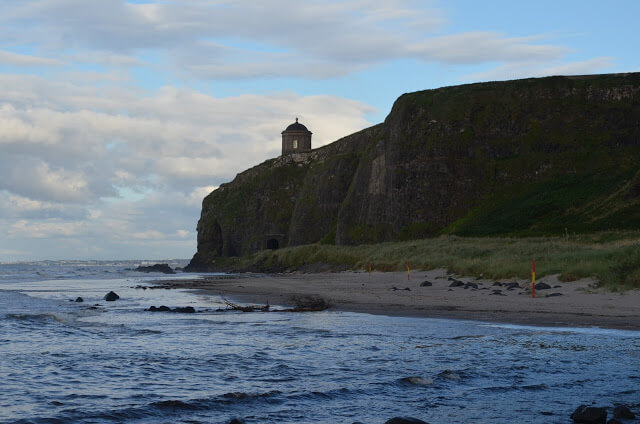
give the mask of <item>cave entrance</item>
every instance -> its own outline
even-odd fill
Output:
[[[273,250],[277,250],[279,247],[279,243],[277,239],[271,238],[273,239],[268,239],[266,245],[267,249]]]

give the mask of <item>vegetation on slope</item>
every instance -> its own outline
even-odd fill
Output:
[[[574,175],[565,175],[540,182],[521,185],[493,196],[469,212],[467,216],[453,223],[441,232],[445,234],[455,234],[463,236],[483,236],[505,234],[511,236],[535,236],[557,234],[567,231],[581,233],[616,229],[621,230],[627,229],[631,230],[640,228],[640,196],[633,195],[633,190],[640,177],[640,172],[628,167]]]
[[[342,246],[316,244],[300,246],[271,251],[262,251],[240,258],[218,258],[218,266],[222,269],[239,271],[276,272],[310,269],[315,270],[324,265],[324,269],[345,270],[367,270],[370,263],[373,270],[384,271],[405,270],[408,262],[412,269],[427,270],[437,268],[445,268],[459,275],[477,276],[481,274],[486,278],[529,278],[532,259],[537,261],[537,276],[560,274],[560,279],[570,281],[586,277],[595,277],[604,286],[616,291],[640,287],[640,231],[604,232],[579,235],[573,234],[549,237],[526,237],[514,238],[442,236],[435,238],[402,242],[392,242],[368,245]]]

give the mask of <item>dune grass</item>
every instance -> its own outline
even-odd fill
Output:
[[[486,278],[530,278],[532,260],[536,260],[536,274],[539,278],[547,275],[560,274],[560,280],[569,281],[585,277],[595,277],[601,285],[612,290],[626,290],[640,287],[640,231],[621,231],[557,237],[506,238],[443,236],[428,239],[355,246],[341,246],[316,244],[300,246],[271,251],[262,251],[246,257],[233,259],[233,268],[263,271],[280,271],[302,269],[317,264],[330,264],[337,269],[367,270],[370,263],[372,270],[387,271],[405,270],[408,262],[412,270],[424,270],[443,268],[460,275],[477,276],[481,274]]]

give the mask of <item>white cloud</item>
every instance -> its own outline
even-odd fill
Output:
[[[15,237],[34,238],[38,239],[42,238],[67,237],[75,237],[80,236],[86,233],[86,224],[82,222],[63,221],[58,219],[53,219],[46,222],[35,222],[32,220],[19,220],[14,222],[7,233],[10,238]]]
[[[508,38],[501,34],[490,32],[472,32],[432,38],[408,47],[407,52],[425,60],[457,64],[468,64],[494,62],[502,61],[509,62],[549,61],[554,60],[568,53],[568,49],[560,46],[531,44],[536,41],[536,37],[520,38]]]
[[[5,51],[0,50],[0,65],[21,66],[35,67],[36,66],[57,66],[62,65],[65,63],[59,60],[15,53],[11,52]]]
[[[8,96],[0,100],[0,226],[9,235],[0,242],[0,247],[8,251],[28,240],[60,240],[60,251],[81,254],[98,239],[103,250],[92,253],[106,257],[117,257],[123,252],[140,251],[149,256],[176,248],[185,257],[195,251],[195,227],[203,198],[220,183],[230,180],[237,172],[280,154],[280,132],[298,116],[314,133],[314,146],[323,145],[371,124],[364,118],[373,108],[360,102],[333,96],[301,96],[290,92],[218,98],[187,89],[167,86],[157,91],[137,90],[133,93],[107,87],[99,91],[84,81],[76,83],[51,81],[32,76],[0,76],[0,90],[6,87]]]
[[[588,60],[550,65],[548,63],[543,65],[535,62],[527,62],[516,64],[501,65],[485,71],[471,74],[464,77],[464,81],[493,80],[508,80],[521,78],[540,77],[554,75],[580,75],[604,72],[614,67],[614,59],[610,57],[601,57]]]
[[[25,26],[32,28],[29,37],[45,51],[74,50],[74,56],[66,55],[67,59],[79,63],[87,62],[109,67],[133,67],[142,66],[155,69],[171,69],[178,75],[208,79],[236,79],[284,77],[298,77],[320,79],[342,76],[395,59],[412,58],[434,63],[471,64],[494,62],[514,63],[556,60],[570,50],[561,46],[538,43],[540,34],[532,34],[527,37],[510,37],[500,33],[481,31],[437,36],[436,31],[444,26],[443,12],[431,3],[396,0],[383,4],[370,0],[352,0],[342,1],[312,0],[304,2],[288,0],[275,0],[267,2],[202,0],[185,2],[167,1],[143,4],[131,4],[121,0],[90,2],[83,0],[26,0],[10,6],[4,6],[4,14],[0,13],[0,23],[6,27],[4,38],[17,34]],[[150,54],[156,59],[141,59],[140,53]]]

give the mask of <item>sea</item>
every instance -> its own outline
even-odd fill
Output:
[[[203,274],[144,274],[133,270],[141,261],[108,262],[88,261],[49,261],[0,265],[0,423],[365,423],[382,424],[394,417],[412,417],[431,423],[570,423],[570,415],[580,404],[611,407],[621,403],[640,413],[640,332],[593,328],[560,328],[510,325],[463,320],[394,317],[334,311],[295,313],[241,312],[227,309],[224,300],[217,296],[181,289],[149,289],[157,279],[198,278]],[[197,313],[146,312],[151,306],[193,307]],[[113,290],[121,299],[107,303],[103,297]]]

